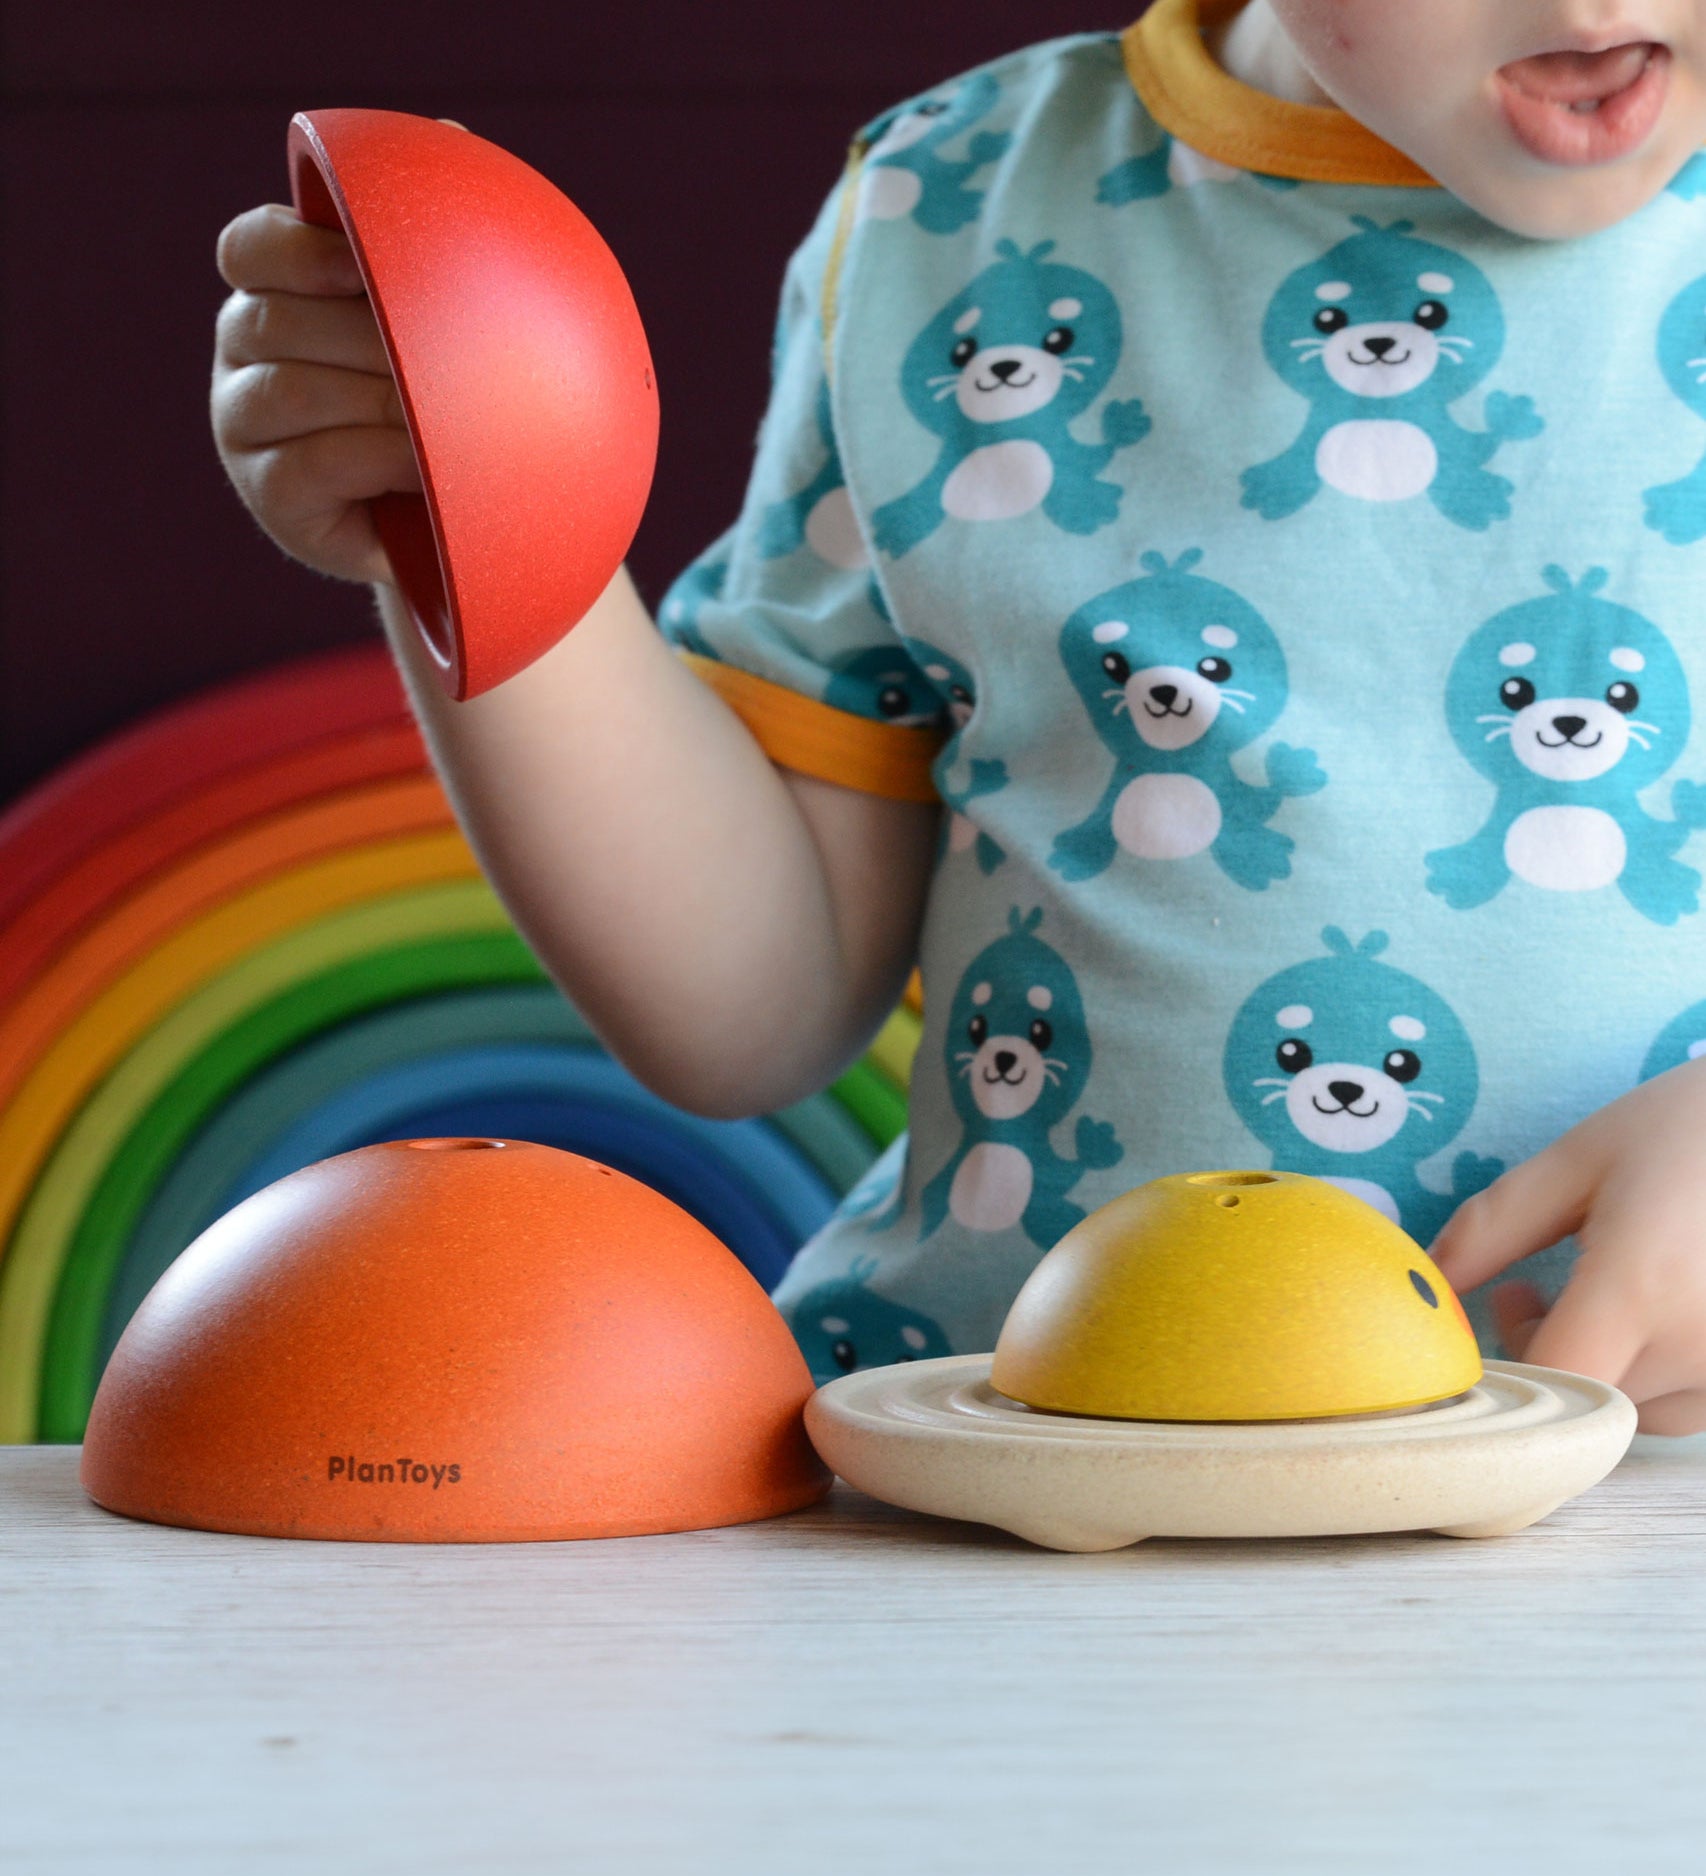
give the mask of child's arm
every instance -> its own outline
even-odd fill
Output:
[[[460,705],[442,696],[400,600],[365,504],[376,493],[420,486],[382,344],[345,240],[273,204],[238,217],[220,236],[219,269],[235,291],[220,312],[212,397],[215,436],[229,475],[259,523],[289,553],[328,574],[371,581],[435,761],[478,857],[528,942],[615,1053],[666,1098],[711,1114],[754,1113],[819,1088],[859,1050],[898,996],[913,957],[934,844],[937,809],[856,792],[775,768],[732,712],[666,649],[624,572],[558,648],[497,690]]]
[[[484,868],[525,937],[605,1041],[640,1078],[677,1103],[713,1113],[751,1113],[798,1099],[824,1085],[865,1042],[898,998],[911,963],[935,839],[937,809],[868,795],[775,768],[730,709],[666,648],[624,571],[570,636],[528,670],[483,696],[458,704],[443,696],[395,590],[381,586],[381,608],[439,771]]]
[[[1673,1068],[1611,1102],[1461,1206],[1431,1247],[1431,1254],[1456,1289],[1474,1289],[1520,1258],[1574,1233],[1581,1253],[1564,1291],[1549,1311],[1533,1285],[1513,1282],[1494,1295],[1504,1345],[1519,1359],[1589,1374],[1616,1384],[1640,1406],[1640,1430],[1678,1435],[1706,1429],[1706,1105],[1706,1058]]]

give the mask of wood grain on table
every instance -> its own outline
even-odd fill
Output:
[[[991,1530],[900,1513],[840,1486],[823,1506],[766,1524],[675,1536],[535,1546],[417,1548],[251,1540],[130,1523],[95,1509],[78,1491],[74,1448],[0,1448],[0,1870],[22,1872],[642,1872],[817,1876],[822,1872],[1375,1872],[1706,1871],[1706,1441],[1643,1440],[1606,1483],[1516,1538],[1468,1543],[1432,1536],[1264,1542],[1159,1541],[1099,1556],[1056,1555]]]

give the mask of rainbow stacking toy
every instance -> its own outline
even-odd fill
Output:
[[[173,1257],[219,1215],[259,1188],[309,1162],[383,1139],[433,1133],[516,1135],[583,1152],[655,1185],[703,1220],[767,1285],[901,1127],[918,1016],[900,1009],[866,1058],[824,1095],[751,1122],[704,1122],[655,1100],[615,1065],[552,986],[479,874],[413,728],[388,652],[378,646],[308,658],[180,702],[77,759],[0,815],[0,1441],[79,1440],[103,1365],[135,1307]]]

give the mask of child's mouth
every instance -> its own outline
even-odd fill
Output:
[[[1656,42],[1629,42],[1595,52],[1556,50],[1518,59],[1500,68],[1496,75],[1500,103],[1511,132],[1530,155],[1553,164],[1581,166],[1611,161],[1635,151],[1652,131],[1664,104],[1670,68],[1670,51]]]

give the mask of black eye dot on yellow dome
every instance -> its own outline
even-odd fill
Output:
[[[1437,1294],[1426,1278],[1418,1271],[1412,1268],[1407,1272],[1412,1284],[1422,1299],[1431,1307],[1437,1309],[1439,1305]]]

